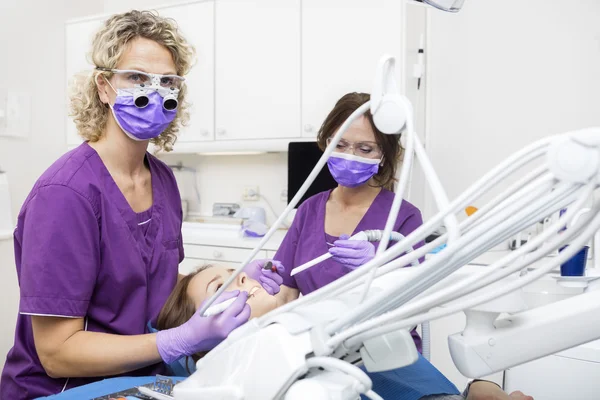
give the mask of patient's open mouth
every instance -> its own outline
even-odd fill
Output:
[[[260,288],[261,287],[255,286],[257,287],[253,287],[249,292],[249,297],[254,295]]]

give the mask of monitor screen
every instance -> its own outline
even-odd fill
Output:
[[[322,155],[323,154],[316,142],[290,142],[288,149],[288,188],[287,192],[289,204],[313,169]],[[336,187],[338,185],[331,175],[326,164],[321,170],[320,173],[296,206],[297,209],[306,199],[316,194]]]

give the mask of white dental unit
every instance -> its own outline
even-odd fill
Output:
[[[524,289],[539,280],[554,276],[553,270],[572,257],[593,238],[600,227],[600,204],[593,202],[594,191],[598,188],[600,175],[600,128],[591,128],[546,138],[532,144],[505,160],[453,201],[449,200],[414,129],[412,106],[407,98],[397,92],[393,77],[394,59],[384,55],[377,69],[371,100],[355,111],[341,127],[307,180],[275,224],[239,268],[211,300],[220,295],[269,239],[306,191],[353,120],[370,110],[377,128],[388,135],[402,132],[406,153],[395,199],[375,259],[327,286],[249,322],[236,330],[222,343],[197,362],[197,372],[174,388],[176,400],[217,399],[229,400],[300,399],[356,399],[361,393],[372,399],[382,398],[371,390],[371,380],[354,364],[361,363],[370,371],[390,370],[408,365],[417,360],[417,351],[409,331],[414,326],[462,311],[467,315],[467,322],[463,331],[448,337],[448,344],[455,364],[464,376],[475,378],[506,370],[516,376],[510,389],[527,391],[526,381],[519,382],[517,368],[537,368],[532,361],[555,354],[572,360],[587,346],[600,347],[592,342],[600,337],[600,276],[585,276],[570,279],[581,288],[581,294],[533,308],[528,307]],[[392,236],[392,230],[415,160],[421,164],[439,212],[407,237]],[[524,245],[486,266],[467,265],[479,256],[527,228],[565,208],[566,212]],[[534,162],[537,166],[461,223],[456,214]],[[443,236],[415,250],[413,246],[443,225],[448,230]],[[416,267],[403,269],[442,244],[447,246]],[[438,1],[435,6],[446,11],[460,8],[462,1]],[[584,391],[559,398],[592,399],[595,393]],[[546,257],[565,245],[570,245],[553,257]],[[199,312],[204,312],[211,306],[209,300]],[[553,390],[551,377],[544,382]],[[585,206],[590,212],[580,213]],[[316,264],[305,268],[320,268]]]

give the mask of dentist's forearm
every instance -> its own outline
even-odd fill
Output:
[[[85,377],[95,377],[115,375],[132,371],[150,365],[158,363],[162,361],[156,345],[156,334],[130,335],[121,335],[84,331],[82,326],[77,326],[79,319],[56,318],[50,317],[33,317],[32,320],[36,349],[41,362],[48,375],[54,378]]]

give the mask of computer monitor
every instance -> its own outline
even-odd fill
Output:
[[[322,155],[323,154],[316,142],[290,142],[288,148],[288,188],[287,192],[289,204],[313,169]],[[325,165],[320,172],[315,180],[301,199],[296,206],[297,209],[306,199],[316,194],[336,187],[337,183],[331,175],[327,166]]]

